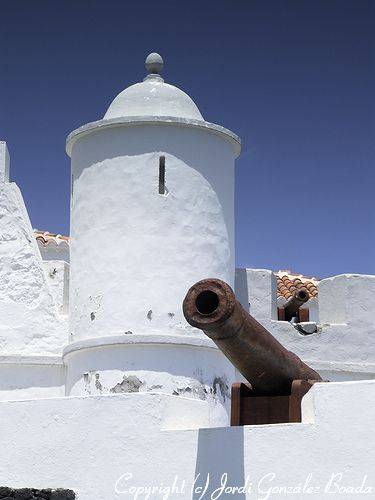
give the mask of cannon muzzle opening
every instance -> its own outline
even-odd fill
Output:
[[[183,303],[183,310],[185,318],[191,325],[204,331],[211,338],[216,338],[215,332],[219,325],[232,315],[236,304],[236,300],[232,290],[229,285],[222,281],[217,279],[206,279],[196,283],[191,287],[186,296]]]
[[[304,288],[302,288],[297,291],[296,291],[295,295],[296,299],[300,301],[301,303],[305,303],[309,299],[309,295],[308,291]]]
[[[203,315],[209,315],[215,312],[219,305],[219,298],[217,294],[213,291],[209,290],[205,290],[200,292],[195,301],[195,305],[198,312]]]
[[[293,296],[289,298],[284,307],[284,313],[286,321],[291,321],[295,316],[299,321],[299,310],[301,306],[309,300],[310,296],[308,290],[305,288],[300,288],[294,292]]]

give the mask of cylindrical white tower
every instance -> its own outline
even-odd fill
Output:
[[[182,301],[189,287],[198,280],[209,277],[221,278],[233,285],[234,275],[234,161],[240,150],[240,139],[228,130],[205,121],[191,98],[179,89],[166,83],[160,75],[163,63],[159,54],[151,54],[145,61],[149,74],[143,81],[126,89],[115,98],[102,120],[85,125],[71,133],[67,140],[67,152],[71,156],[72,172],[70,310],[70,328],[74,342],[66,349],[65,356],[72,375],[68,381],[68,393],[91,391],[87,387],[90,372],[95,373],[92,387],[103,387],[102,381],[97,378],[101,365],[111,363],[102,359],[87,363],[87,351],[95,347],[96,359],[99,347],[146,345],[183,345],[194,358],[194,370],[205,371],[192,347],[205,346],[205,353],[215,350],[201,333],[190,328],[182,315]],[[215,351],[212,378],[225,376],[229,382],[231,367],[221,359],[222,369],[218,370],[217,359],[222,356]],[[145,363],[139,362],[145,372],[178,371],[178,367],[172,367],[169,353],[169,368],[161,365],[152,369]],[[74,370],[70,362],[85,351],[85,379],[76,361]],[[169,390],[178,392],[179,388],[172,382]],[[184,376],[192,369],[184,365]],[[203,373],[202,384],[208,383]],[[79,380],[82,388],[75,390]],[[151,385],[160,386],[160,381]]]

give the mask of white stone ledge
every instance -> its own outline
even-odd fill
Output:
[[[304,359],[304,362],[312,367],[317,370],[321,370],[341,372],[351,372],[364,373],[375,374],[375,363],[352,363],[325,361],[316,361],[312,360]]]
[[[122,335],[92,338],[73,342],[64,348],[63,353],[63,360],[67,355],[80,350],[118,345],[172,345],[188,347],[197,347],[218,350],[217,346],[208,338],[177,335],[166,335],[156,334],[152,335],[138,334],[130,334],[126,335]]]
[[[10,365],[14,364],[29,365],[63,365],[62,356],[51,356],[25,355],[27,356],[19,355],[4,355],[0,357],[0,365]]]
[[[237,158],[241,150],[241,139],[234,133],[228,129],[219,125],[204,121],[174,117],[140,116],[123,117],[104,120],[100,120],[86,124],[71,132],[68,136],[66,142],[66,153],[71,156],[73,146],[77,139],[96,130],[106,128],[113,128],[119,126],[150,125],[168,125],[195,128],[206,130],[215,134],[223,136],[232,144]]]

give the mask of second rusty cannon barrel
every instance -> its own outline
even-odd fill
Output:
[[[321,380],[319,374],[302,362],[300,358],[285,348],[258,322],[248,313],[244,309],[237,300],[230,286],[219,279],[207,279],[198,282],[190,288],[183,302],[183,311],[186,319],[192,326],[202,330],[209,336],[232,363],[251,384],[256,395],[289,395],[293,380]]]
[[[284,306],[285,316],[285,320],[290,321],[293,317],[298,316],[299,309],[304,303],[308,301],[310,297],[307,288],[301,288],[296,290],[292,296],[288,299]]]

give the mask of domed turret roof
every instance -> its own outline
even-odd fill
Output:
[[[127,88],[118,95],[113,101],[105,114],[104,119],[111,119],[125,117],[172,117],[204,121],[204,120],[198,108],[194,102],[186,93],[174,86],[166,83],[160,75],[163,65],[163,60],[159,54],[153,53],[147,57],[145,64],[149,74],[146,77],[143,82],[135,84]]]
[[[153,53],[146,58],[146,67],[148,74],[141,83],[134,84],[123,91],[114,99],[103,118],[94,122],[88,123],[71,132],[67,138],[66,145],[66,152],[71,156],[75,142],[94,131],[119,127],[127,127],[139,124],[145,124],[191,128],[220,136],[231,143],[236,157],[240,154],[241,146],[241,141],[239,137],[229,130],[219,125],[205,121],[193,100],[183,91],[172,85],[165,83],[161,75],[163,60],[159,54]]]

